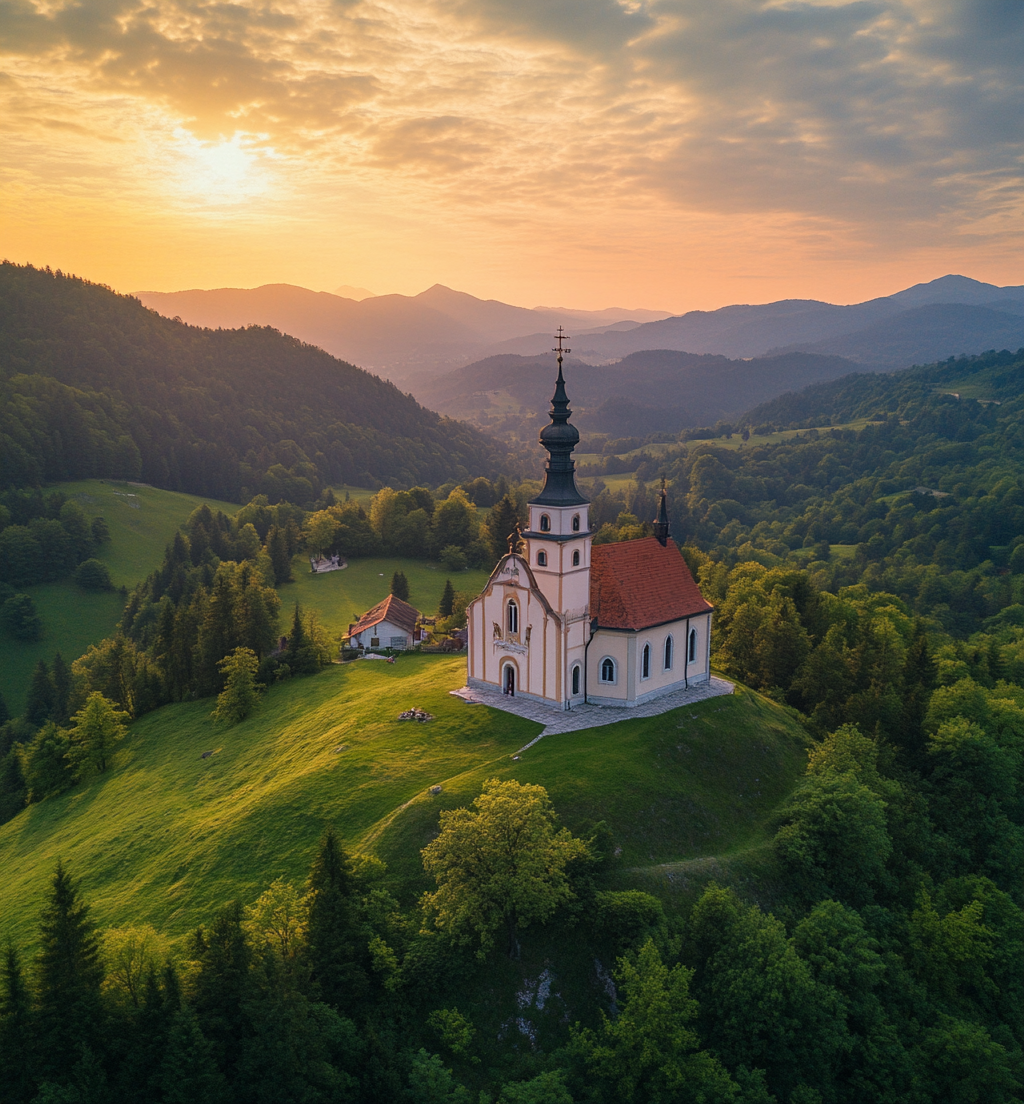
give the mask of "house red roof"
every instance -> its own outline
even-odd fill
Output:
[[[358,622],[349,627],[349,636],[355,635],[367,629],[386,621],[412,634],[420,615],[414,607],[393,595],[389,595],[386,599],[374,606],[361,617]]]
[[[664,547],[655,537],[592,546],[590,597],[591,617],[597,619],[598,627],[605,628],[638,630],[710,611],[714,608],[703,598],[675,542],[669,539]]]

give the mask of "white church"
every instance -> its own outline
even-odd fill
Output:
[[[529,505],[529,528],[510,537],[510,550],[493,571],[485,587],[468,608],[468,687],[503,691],[565,711],[583,703],[629,708],[709,680],[712,606],[703,598],[676,544],[670,539],[664,488],[653,537],[593,547],[587,501],[576,486],[573,454],[580,432],[569,421],[570,413],[559,349],[557,377],[549,424],[540,431],[540,443],[549,453],[543,490]]]

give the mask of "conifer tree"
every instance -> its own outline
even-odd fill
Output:
[[[8,707],[2,693],[0,693],[0,725],[4,724],[11,719]]]
[[[227,1084],[214,1059],[212,1046],[204,1036],[196,1015],[188,1006],[184,1006],[175,1014],[168,1040],[166,1053],[160,1066],[158,1081],[164,1104],[217,1104],[228,1099]]]
[[[259,699],[259,688],[256,681],[259,665],[257,657],[251,649],[239,647],[218,664],[225,677],[225,689],[219,696],[213,716],[229,724],[237,723],[246,718],[254,711]]]
[[[54,655],[51,672],[54,694],[52,714],[52,719],[59,725],[64,725],[68,722],[70,714],[69,710],[72,687],[72,679],[70,669],[59,650]]]
[[[25,716],[29,723],[38,728],[51,718],[54,707],[54,687],[47,664],[43,659],[39,659],[33,668],[26,700],[26,709]]]
[[[103,975],[95,926],[89,916],[89,907],[81,898],[78,885],[58,859],[41,919],[39,938],[40,948],[36,961],[37,1037],[39,1048],[39,1070],[44,1079],[65,1080],[81,1056],[81,1047],[95,1043],[101,1028],[101,1008],[100,991]]]
[[[2,974],[0,978],[0,1104],[26,1104],[31,1097],[32,1033],[33,1025],[30,999],[18,955],[13,945],[8,944],[3,956]]]
[[[276,586],[292,580],[291,557],[285,530],[276,525],[272,525],[268,533],[266,547],[272,563]]]
[[[231,1081],[237,1066],[245,1029],[244,1005],[251,996],[250,969],[252,954],[242,926],[242,908],[236,901],[219,911],[211,925],[195,932],[189,954],[197,966],[192,983],[193,1005],[202,1033],[210,1044],[219,1069]]]
[[[398,571],[394,571],[391,582],[390,593],[397,598],[403,601],[408,601],[409,597],[409,585],[404,572]]]
[[[490,550],[494,559],[498,560],[508,552],[509,537],[521,521],[518,504],[511,494],[505,494],[491,509],[487,522]]]
[[[450,617],[452,613],[455,595],[454,589],[451,583],[450,579],[446,579],[445,586],[438,607],[438,616],[443,618]]]
[[[70,746],[66,734],[52,722],[47,722],[35,735],[26,749],[24,767],[25,780],[28,788],[30,801],[39,801],[51,794],[62,792],[73,780],[67,756]]]
[[[15,816],[25,805],[27,787],[20,755],[17,748],[12,748],[0,761],[0,824],[4,824]]]
[[[350,1010],[362,997],[367,982],[360,952],[360,926],[354,899],[355,887],[351,859],[332,828],[328,827],[324,832],[308,878],[306,899],[307,919],[307,943],[311,978],[322,1000],[342,1011]]]
[[[315,646],[309,638],[302,615],[301,607],[296,602],[292,625],[285,654],[285,659],[293,674],[311,674],[319,670],[319,662]]]

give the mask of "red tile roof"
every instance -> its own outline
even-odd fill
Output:
[[[367,629],[386,621],[395,626],[404,629],[411,634],[421,614],[413,606],[390,594],[386,599],[379,603],[362,615],[358,622],[350,626],[349,635],[355,635]]]
[[[591,618],[596,618],[599,627],[638,630],[710,611],[714,608],[703,598],[675,542],[669,539],[664,547],[653,537],[597,546],[592,547],[590,599]]]

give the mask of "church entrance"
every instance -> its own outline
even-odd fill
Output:
[[[504,669],[504,693],[510,696],[515,696],[515,667],[511,664],[507,664]]]

